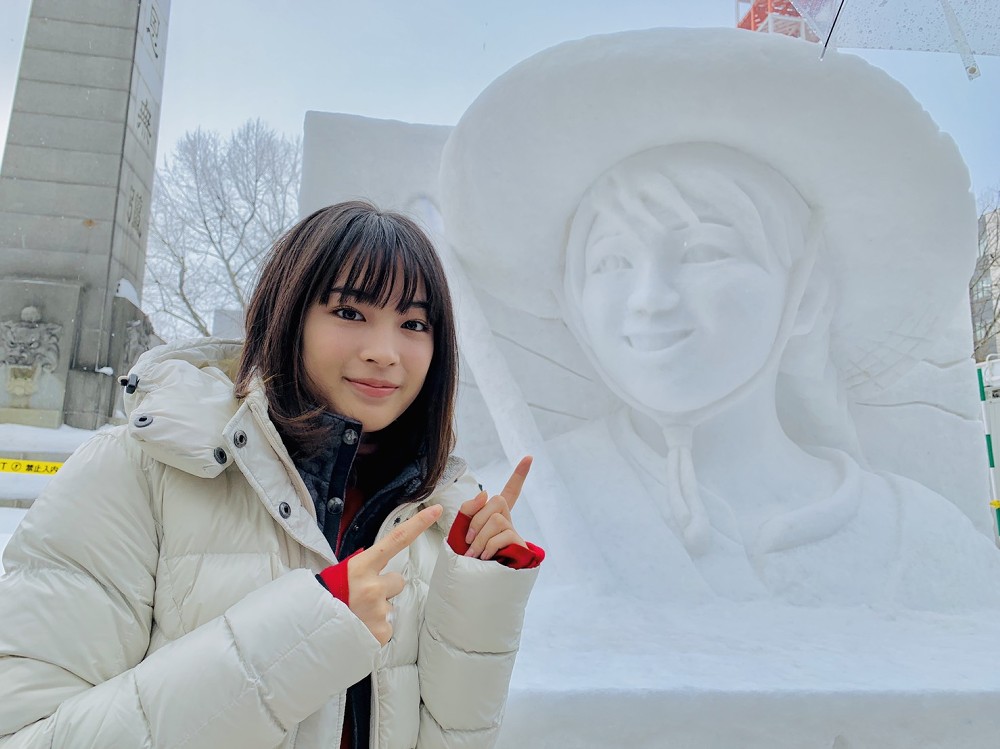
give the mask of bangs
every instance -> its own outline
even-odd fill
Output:
[[[444,297],[434,280],[437,276],[433,269],[434,249],[424,237],[375,213],[354,220],[341,239],[336,237],[322,259],[318,301],[325,305],[336,288],[343,297],[385,308],[398,290],[400,296],[395,309],[402,314],[416,302],[426,302],[430,323],[437,324],[443,313]],[[416,298],[422,290],[426,299]]]

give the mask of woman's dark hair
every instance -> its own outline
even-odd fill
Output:
[[[458,353],[451,300],[443,268],[430,240],[413,221],[397,213],[382,211],[367,202],[345,202],[316,211],[288,230],[271,248],[245,314],[246,339],[237,374],[236,396],[245,398],[256,376],[263,380],[271,417],[294,458],[316,454],[329,436],[329,428],[323,425],[324,403],[304,370],[302,343],[305,316],[312,304],[327,304],[335,283],[353,290],[360,302],[386,306],[398,284],[401,294],[397,309],[402,312],[413,302],[422,282],[433,339],[433,355],[422,390],[406,411],[379,434],[379,454],[388,458],[396,469],[417,458],[426,464],[421,486],[410,498],[427,497],[442,475],[455,438],[452,425],[458,377]]]

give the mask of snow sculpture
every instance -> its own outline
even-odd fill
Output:
[[[560,512],[579,514],[603,539],[605,569],[615,588],[662,601],[773,600],[816,606],[871,604],[951,611],[1000,606],[1000,552],[967,516],[987,517],[980,427],[977,423],[966,285],[975,260],[975,221],[967,174],[957,150],[901,86],[855,57],[836,55],[820,63],[805,42],[731,30],[649,30],[566,43],[524,61],[489,86],[465,114],[444,148],[441,190],[447,237],[477,284],[512,306],[545,317],[561,317],[621,408],[549,441],[548,450],[574,501]],[[884,436],[903,433],[915,447],[939,440],[938,456],[916,449],[889,454]],[[943,465],[956,458],[974,468],[963,478],[942,480]]]

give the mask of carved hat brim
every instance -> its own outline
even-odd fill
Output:
[[[599,176],[626,157],[659,146],[691,142],[719,143],[745,152],[778,170],[824,218],[825,265],[833,274],[837,296],[831,338],[833,358],[849,386],[863,387],[892,377],[898,365],[926,357],[945,327],[968,337],[958,348],[971,350],[967,284],[975,265],[977,232],[968,172],[955,145],[900,83],[856,56],[830,51],[821,62],[817,45],[790,38],[731,29],[653,29],[617,33],[564,43],[528,58],[492,82],[468,109],[448,139],[442,159],[440,191],[447,238],[475,282],[509,304],[541,316],[558,317],[568,226],[583,195]]]

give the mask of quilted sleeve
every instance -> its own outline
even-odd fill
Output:
[[[458,556],[447,544],[443,544],[430,582],[419,640],[418,669],[422,705],[418,746],[445,749],[461,747],[465,749],[493,746],[497,738],[519,642],[525,607],[539,568],[515,570],[493,562]],[[446,489],[456,497],[432,497],[428,502],[440,501],[448,508],[476,495],[479,487],[471,476],[466,476]]]
[[[71,457],[31,508],[4,553],[5,574],[0,583],[0,748],[13,749],[126,747],[208,749],[223,746],[270,749],[279,744],[290,729],[338,693],[371,671],[379,644],[360,621],[318,584],[309,570],[295,570],[249,594],[222,615],[148,656],[158,545],[156,524],[150,506],[146,479],[113,432],[98,434]]]

